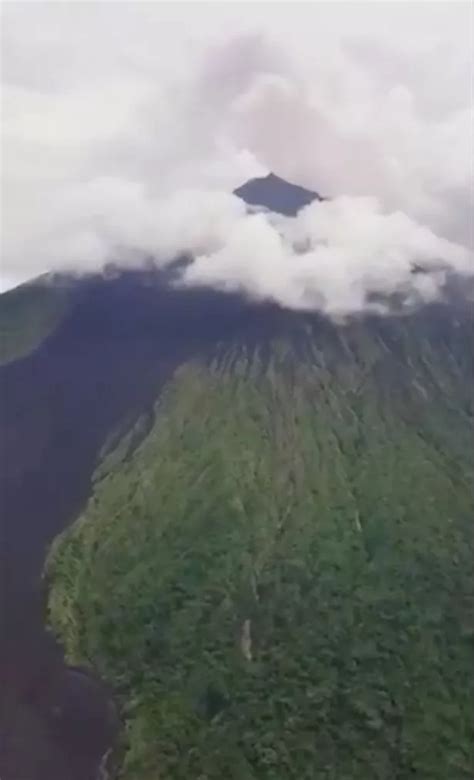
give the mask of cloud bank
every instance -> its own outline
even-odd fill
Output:
[[[302,209],[295,219],[257,214],[235,220],[219,249],[209,254],[198,255],[184,273],[184,283],[209,285],[225,290],[240,290],[255,298],[270,298],[290,308],[316,310],[338,317],[370,309],[381,312],[385,310],[390,299],[396,298],[410,306],[435,300],[444,286],[448,272],[470,275],[472,271],[471,256],[466,248],[441,238],[400,212],[383,214],[376,200],[369,198],[340,197],[323,203],[316,202]]]
[[[111,261],[134,267],[150,257],[163,266],[184,252],[195,258],[184,270],[181,283],[241,291],[255,299],[271,299],[293,309],[318,309],[335,316],[381,306],[381,298],[400,295],[409,305],[437,298],[450,271],[472,277],[472,113],[470,89],[472,46],[468,36],[470,9],[461,5],[378,11],[361,3],[343,22],[323,4],[303,4],[290,15],[281,4],[249,7],[250,22],[243,26],[235,8],[157,4],[40,4],[12,4],[4,11],[2,275],[4,287],[49,270],[96,271]],[[306,207],[294,220],[270,213],[248,214],[243,203],[229,193],[246,179],[269,171],[328,196],[331,200]]]

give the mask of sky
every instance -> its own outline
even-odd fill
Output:
[[[104,2],[2,4],[2,237],[1,288],[6,289],[48,271],[95,272],[111,261],[132,267],[151,257],[162,266],[184,251],[194,258],[179,283],[239,291],[256,299],[272,299],[293,309],[318,309],[336,317],[375,306],[375,297],[400,293],[409,304],[431,301],[441,294],[448,270],[473,275],[472,188],[472,5],[468,3],[398,2],[174,3]],[[249,178],[271,172],[326,195],[329,201],[308,206],[294,220],[269,213],[249,214],[231,191]],[[428,273],[412,274],[413,266],[421,264]]]

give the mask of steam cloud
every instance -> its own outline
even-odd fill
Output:
[[[391,20],[362,4],[342,28],[320,4],[301,6],[295,18],[268,4],[264,20],[255,17],[254,27],[266,29],[265,36],[242,29],[230,9],[211,16],[198,4],[192,40],[181,30],[184,6],[173,11],[165,4],[80,4],[76,6],[15,4],[4,10],[4,130],[2,272],[4,288],[48,270],[93,271],[110,261],[132,267],[151,257],[162,266],[186,251],[194,260],[183,270],[180,283],[241,291],[256,299],[270,298],[291,309],[318,309],[335,316],[382,306],[381,298],[398,294],[411,304],[436,299],[450,271],[473,277],[471,216],[472,178],[470,74],[469,8],[458,4],[417,14],[400,12]],[[309,206],[292,219],[269,213],[250,214],[230,191],[248,178],[271,171],[331,198]],[[358,25],[363,16],[371,38],[364,37]],[[384,38],[387,31],[400,42],[396,46]],[[434,13],[434,24],[428,26],[426,14]]]

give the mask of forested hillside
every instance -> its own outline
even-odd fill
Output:
[[[123,714],[124,730],[119,751],[120,777],[130,780],[369,780],[376,779],[467,780],[473,776],[473,606],[472,362],[465,344],[471,333],[469,319],[440,311],[430,314],[355,323],[342,328],[302,319],[288,337],[254,346],[239,343],[216,350],[210,359],[183,364],[156,404],[150,421],[141,421],[98,465],[93,494],[82,517],[53,544],[48,563],[50,622],[64,643],[69,662],[90,665],[114,687]]]

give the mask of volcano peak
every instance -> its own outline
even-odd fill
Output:
[[[267,176],[251,179],[233,192],[250,206],[264,208],[288,216],[294,216],[305,206],[316,200],[324,199],[316,192],[306,189],[298,185],[291,183],[275,174],[271,171]]]

